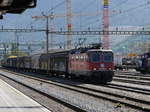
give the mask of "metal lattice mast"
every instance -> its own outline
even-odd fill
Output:
[[[103,0],[103,31],[109,31],[109,0]],[[108,34],[104,34],[102,40],[102,45],[103,49],[109,49],[109,35]]]
[[[67,7],[66,5],[67,11],[67,29],[70,33],[72,30],[72,1],[70,0],[66,0],[66,3]],[[67,36],[67,49],[71,49],[72,47],[72,35],[69,33]]]

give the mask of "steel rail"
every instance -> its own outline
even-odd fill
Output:
[[[39,90],[32,87],[17,80],[9,77],[5,75],[1,74],[0,75],[15,82],[19,84],[32,90],[38,93],[51,99],[69,108],[75,111],[80,112],[88,112],[86,110],[82,109],[79,107],[75,105],[74,105],[62,100],[51,95]]]
[[[123,78],[132,79],[141,80],[150,81],[150,77],[146,77],[145,75],[145,77],[136,75],[116,75],[113,77]]]
[[[63,85],[59,83],[50,82],[46,80],[41,79],[29,76],[18,73],[15,73],[15,75],[17,75],[32,79],[41,81],[45,83],[51,84],[61,87],[72,90],[72,91],[76,91],[82,93],[95,97],[111,101],[116,103],[120,103],[133,108],[140,109],[138,110],[150,111],[150,106],[147,105],[150,105],[150,102],[148,101],[143,100],[135,98],[134,98],[127,96],[116,94],[109,92],[101,90],[97,90],[90,88],[80,86],[71,84],[67,84],[69,83]],[[141,105],[145,106],[144,108],[142,107],[141,106]],[[14,72],[13,73],[14,75]]]
[[[123,78],[114,77],[113,79],[114,81],[123,82],[135,84],[146,85],[150,85],[150,82],[148,81],[143,80],[139,80],[133,79],[135,80],[131,79]]]

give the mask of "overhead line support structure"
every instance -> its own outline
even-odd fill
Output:
[[[48,34],[49,33],[59,35],[68,35],[68,33],[72,35],[105,35],[103,34],[110,35],[119,35],[117,36],[122,35],[150,35],[150,31],[52,31],[48,30]],[[47,30],[45,29],[0,29],[0,32],[12,32],[21,33],[25,33],[40,32],[46,32]]]
[[[12,32],[21,33],[25,33],[38,32],[45,32],[47,30],[43,29],[16,29],[4,28],[6,29],[2,28],[4,29],[0,29],[0,32]]]
[[[51,21],[52,20],[54,19],[54,16],[52,12],[51,15],[46,15],[42,13],[44,15],[40,16],[32,16],[33,19],[46,19],[46,31],[45,29],[46,37],[46,51],[48,54],[49,46],[49,17]]]
[[[48,53],[49,49],[49,17],[47,16],[45,16],[46,20],[46,53]]]
[[[51,33],[52,33],[56,35],[69,35],[67,34],[76,35],[119,35],[117,36],[122,35],[150,35],[150,31],[70,31],[72,32],[64,31],[57,31],[53,32],[48,32]]]

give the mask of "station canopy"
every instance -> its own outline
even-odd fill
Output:
[[[36,5],[36,0],[0,0],[0,12],[5,13],[19,13],[17,14],[21,13],[28,8],[34,8]]]

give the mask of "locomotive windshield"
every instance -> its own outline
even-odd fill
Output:
[[[91,61],[94,62],[100,62],[100,54],[98,53],[92,53],[91,57]]]
[[[90,55],[90,61],[93,62],[113,62],[113,53],[111,52],[91,52]]]
[[[113,60],[113,54],[111,53],[104,53],[104,62],[112,62]]]

